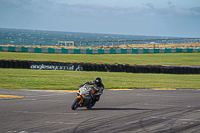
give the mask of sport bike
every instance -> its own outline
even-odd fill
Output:
[[[95,92],[94,87],[91,86],[87,84],[83,85],[85,86],[80,87],[78,92],[77,93],[77,97],[74,101],[71,107],[72,110],[75,110],[79,107],[85,107],[89,109],[91,109],[94,105],[96,103],[91,102],[94,100],[94,96]]]

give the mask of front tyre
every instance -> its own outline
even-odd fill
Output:
[[[80,100],[79,98],[76,98],[74,102],[71,107],[72,110],[76,110],[78,108],[78,104]]]

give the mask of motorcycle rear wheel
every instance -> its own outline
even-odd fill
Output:
[[[93,102],[92,106],[89,105],[85,108],[89,109],[92,109],[93,106],[94,108],[94,106],[96,102],[97,101]]]
[[[78,108],[78,104],[80,100],[79,98],[76,98],[74,102],[71,107],[72,110],[76,110]]]

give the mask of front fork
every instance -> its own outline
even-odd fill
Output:
[[[80,99],[80,100],[78,104],[80,107],[80,105],[83,100],[82,96],[81,97],[80,95],[76,97]]]

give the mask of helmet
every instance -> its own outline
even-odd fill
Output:
[[[96,85],[97,84],[101,84],[102,80],[100,77],[97,77],[95,80]]]

